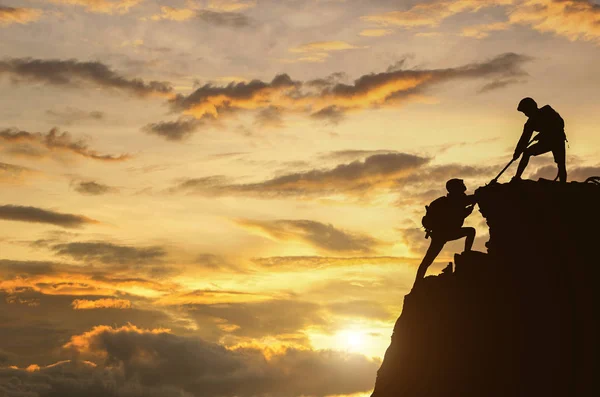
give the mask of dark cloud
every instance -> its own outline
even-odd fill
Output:
[[[197,17],[200,21],[216,26],[223,26],[227,27],[240,28],[248,26],[251,24],[251,19],[244,14],[236,12],[226,12],[206,10],[202,10],[197,13]]]
[[[120,75],[101,62],[82,62],[75,60],[47,60],[28,58],[13,58],[0,60],[0,76],[6,75],[15,83],[27,82],[36,83],[43,83],[58,86],[79,87],[92,86],[118,90],[142,97],[153,95],[164,96],[171,96],[172,88],[169,83],[156,81],[145,82],[137,78],[130,79]]]
[[[182,117],[175,121],[161,122],[149,124],[142,128],[144,132],[162,137],[170,141],[181,141],[187,138],[201,127],[205,123],[201,120],[188,117]]]
[[[430,159],[414,155],[402,153],[389,153],[369,156],[363,161],[355,161],[345,164],[341,164],[332,169],[322,170],[318,169],[302,172],[288,174],[258,183],[244,184],[228,184],[225,178],[216,176],[184,180],[170,191],[184,191],[210,195],[255,195],[263,197],[324,195],[335,193],[339,193],[363,195],[376,188],[389,188],[397,184],[398,179],[409,176],[428,163]]]
[[[63,125],[71,125],[77,123],[88,121],[99,121],[104,120],[106,116],[104,112],[98,111],[87,111],[77,108],[72,107],[68,107],[62,110],[47,110],[46,113],[55,123]]]
[[[177,388],[158,386],[149,386],[145,387],[136,382],[126,382],[122,373],[113,369],[98,368],[92,362],[82,362],[65,360],[48,366],[33,365],[25,369],[11,368],[0,368],[0,394],[5,397],[115,397],[194,397]]]
[[[57,281],[68,277],[72,280],[83,280],[77,272],[77,267],[65,264],[55,263],[50,271],[46,272],[40,266],[36,271],[40,274],[34,275],[17,267],[27,267],[27,262],[0,260],[0,271],[2,275],[0,285],[0,316],[1,320],[0,333],[0,347],[14,356],[10,365],[22,365],[51,363],[64,357],[58,349],[74,334],[82,333],[99,324],[113,324],[118,327],[133,322],[144,327],[157,327],[167,324],[178,333],[183,329],[182,324],[156,307],[151,307],[146,299],[115,291],[118,287],[113,290],[114,296],[107,290],[102,291],[88,287],[87,292],[82,289],[72,294],[65,289],[61,290]],[[55,288],[42,286],[45,292],[41,292],[37,286],[43,282],[57,284]],[[79,310],[75,313],[74,300],[78,302]],[[10,271],[4,271],[7,265],[17,269]],[[84,281],[89,285],[94,284],[94,280],[88,279]],[[126,301],[130,301],[132,305],[126,310]]]
[[[68,153],[95,160],[112,162],[128,160],[130,156],[126,154],[116,156],[100,154],[94,150],[89,148],[88,144],[83,140],[74,140],[68,132],[60,132],[57,128],[53,128],[47,133],[34,133],[13,129],[8,129],[0,130],[0,145],[6,146],[10,153],[23,155],[33,157],[43,157],[53,152]]]
[[[318,249],[330,252],[345,253],[371,253],[383,243],[367,235],[355,233],[338,229],[332,225],[308,220],[286,220],[264,221],[241,219],[236,222],[241,226],[250,230],[255,230],[262,234],[266,234],[275,240],[286,241],[293,240],[305,242]]]
[[[88,262],[97,262],[107,264],[135,265],[142,264],[160,264],[166,255],[165,250],[161,247],[156,246],[150,247],[136,247],[123,245],[119,245],[105,242],[72,242],[70,243],[52,245],[51,249],[58,255],[68,256],[76,260]]]
[[[83,181],[81,182],[76,182],[74,185],[74,189],[78,192],[85,195],[102,195],[114,192],[118,190],[113,187],[92,181]]]
[[[36,223],[44,223],[69,228],[75,228],[84,226],[88,224],[97,224],[99,222],[90,218],[80,215],[62,213],[29,206],[3,205],[0,208],[0,219],[14,221],[18,221]]]

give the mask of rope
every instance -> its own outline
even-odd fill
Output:
[[[585,183],[591,183],[600,186],[600,176],[594,176],[587,178],[585,181]]]

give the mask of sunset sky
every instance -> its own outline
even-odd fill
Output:
[[[491,180],[510,159],[526,118],[515,109],[525,95],[556,109],[567,123],[569,180],[582,180],[599,172],[600,1],[582,0],[366,0],[0,0],[0,385],[0,396],[253,396],[350,395],[370,392],[397,317],[428,244],[420,223],[426,204],[443,194],[446,179],[463,177],[470,193]],[[524,176],[554,178],[557,170],[549,153],[533,160]],[[465,222],[479,231],[474,249],[483,250],[488,237],[485,221],[477,211]],[[437,274],[463,246],[463,241],[448,244],[428,274]],[[514,165],[501,180],[507,181],[515,171]]]

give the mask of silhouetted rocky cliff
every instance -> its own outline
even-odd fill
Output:
[[[550,396],[585,396],[600,395],[600,352],[598,348],[600,303],[598,286],[600,262],[600,187],[592,184],[521,181],[517,183],[487,186],[476,190],[480,210],[490,227],[489,253],[471,252],[455,256],[455,272],[429,277],[405,298],[403,311],[394,328],[391,343],[378,374],[373,397]]]

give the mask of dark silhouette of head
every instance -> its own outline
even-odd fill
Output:
[[[467,189],[465,185],[463,180],[461,179],[453,178],[455,179],[451,179],[446,182],[446,188],[449,194],[455,195],[459,194],[463,194]]]
[[[517,110],[523,113],[527,116],[529,117],[535,113],[538,109],[538,106],[534,99],[530,98],[531,97],[526,97],[521,100],[518,105]]]

